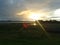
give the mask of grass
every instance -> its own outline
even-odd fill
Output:
[[[36,30],[34,27],[31,31],[31,29],[29,30],[28,28],[27,32],[25,31],[26,29],[21,31],[20,28],[22,28],[22,25],[20,24],[0,24],[0,45],[60,45],[60,33],[49,33],[49,34],[51,38],[50,40],[49,38],[44,35],[46,34],[42,34],[41,32],[41,29],[39,27],[37,31],[37,27]],[[46,26],[45,29],[47,29],[48,31],[48,29],[52,30],[56,30],[56,28],[59,32],[60,28],[60,23],[58,24],[59,23],[55,24],[49,24],[49,26],[45,24],[45,25],[42,26]],[[41,33],[42,35],[41,37]],[[48,26],[49,27],[47,27],[47,26]],[[57,26],[58,26],[58,27],[57,28]],[[17,32],[16,33],[16,31],[17,31]],[[19,33],[19,31],[20,31],[20,32]]]
[[[60,40],[52,40],[42,39],[44,40],[36,39],[17,39],[15,40],[3,40],[1,41],[0,39],[0,45],[60,45]]]
[[[18,37],[14,37],[10,38],[12,37],[6,38],[0,38],[0,45],[60,45],[60,35],[58,34],[51,33],[51,35],[50,33],[51,39],[45,38],[47,37],[43,38],[37,38],[33,37],[35,38],[26,37],[22,38]]]

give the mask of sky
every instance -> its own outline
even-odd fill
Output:
[[[48,19],[60,21],[60,12],[59,14],[60,8],[60,0],[0,0],[0,20],[30,20],[24,17],[26,16],[22,15],[19,15],[21,16],[16,15],[16,13],[25,11],[26,10],[42,10],[42,11],[47,13],[48,17]]]

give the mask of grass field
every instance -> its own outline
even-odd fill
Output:
[[[8,23],[0,23],[0,45],[60,45],[60,30],[59,32],[60,28],[60,23],[49,23],[51,24],[47,23],[43,23],[45,24],[42,23],[43,27],[44,27],[47,32],[47,36],[45,32],[44,33],[40,27],[37,27],[25,29],[21,26],[23,25],[19,23],[10,23],[12,24]],[[56,32],[57,32],[57,33],[56,34]]]
[[[14,39],[10,40],[8,39],[0,40],[0,45],[60,45],[60,39],[56,37],[55,38],[51,40],[47,39],[37,39],[39,38],[35,39],[30,39],[32,38],[26,39],[27,38],[21,39],[22,38],[18,39]]]

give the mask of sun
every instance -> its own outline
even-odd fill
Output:
[[[32,12],[29,14],[29,18],[33,20],[39,20],[41,18],[41,14]]]

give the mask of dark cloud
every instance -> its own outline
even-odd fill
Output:
[[[14,18],[12,19],[17,18],[15,15],[16,11],[17,13],[19,9],[20,11],[23,7],[23,5],[20,5],[23,3],[20,4],[19,0],[13,0],[13,1],[12,5],[10,1],[9,3],[10,0],[0,0],[0,20],[2,18],[6,18],[6,19],[10,18]],[[21,7],[20,8],[20,6],[21,6]]]
[[[60,0],[53,0],[48,4],[49,8],[54,9],[52,10],[60,8]]]

